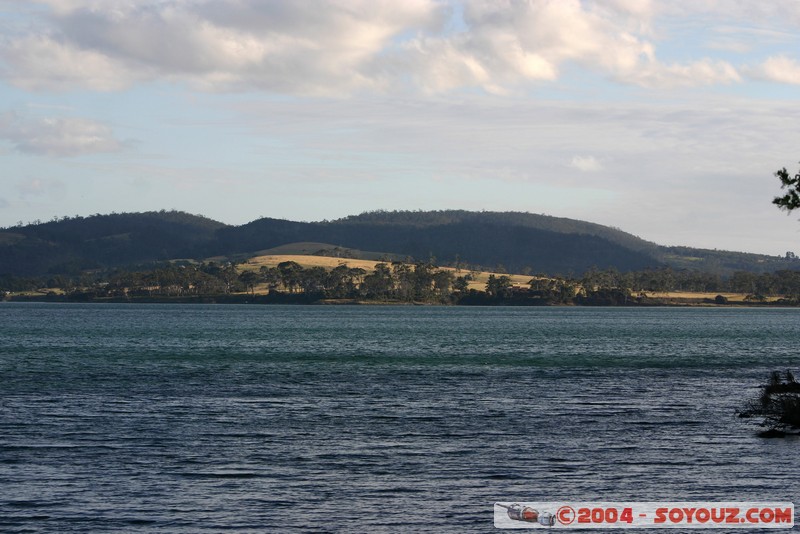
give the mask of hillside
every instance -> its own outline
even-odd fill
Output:
[[[516,212],[476,212],[449,210],[445,211],[370,212],[333,221],[303,222],[264,218],[239,226],[231,226],[200,216],[173,211],[102,215],[70,218],[0,230],[0,275],[37,276],[56,274],[78,274],[83,271],[144,264],[181,258],[200,260],[211,258],[245,259],[258,254],[302,253],[371,259],[436,259],[437,263],[522,273],[578,275],[594,267],[599,269],[612,268],[624,272],[669,266],[728,275],[735,271],[767,272],[799,266],[796,261],[762,255],[693,249],[686,247],[662,247],[617,229],[577,220]]]
[[[285,243],[308,241],[320,241],[354,249],[383,251],[424,260],[434,257],[442,264],[462,262],[493,269],[500,265],[507,270],[517,272],[580,273],[594,266],[600,268],[613,267],[626,271],[660,266],[661,262],[643,251],[646,246],[637,242],[637,247],[626,247],[601,235],[600,226],[574,221],[574,231],[564,231],[559,219],[528,214],[449,212],[378,212],[322,223],[297,223],[273,219],[261,219],[240,227],[227,227],[218,232],[218,248],[229,254],[275,247]],[[630,235],[631,242],[638,239]]]
[[[476,223],[491,222],[495,224],[549,231],[561,234],[579,234],[595,236],[617,244],[631,250],[649,253],[654,253],[659,247],[655,244],[618,229],[580,220],[523,212],[472,212],[464,210],[445,210],[443,211],[409,211],[401,212],[375,211],[347,217],[336,222],[372,225],[403,225],[421,227],[441,226],[456,223]]]
[[[199,247],[215,238],[216,231],[226,225],[204,217],[173,211],[102,215],[70,218],[0,230],[0,274],[11,274],[21,276],[34,276],[48,274],[78,273],[85,270],[106,268],[193,256]]]

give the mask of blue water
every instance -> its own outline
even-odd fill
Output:
[[[493,532],[494,501],[797,501],[800,494],[800,439],[761,440],[753,425],[733,416],[773,369],[800,369],[800,309],[343,307],[180,305],[76,305],[1,303],[0,308],[0,532],[187,532],[210,531],[275,532]]]

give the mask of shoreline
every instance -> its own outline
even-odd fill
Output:
[[[479,302],[455,302],[449,303],[413,301],[397,301],[319,298],[302,294],[290,294],[278,293],[266,295],[246,295],[240,294],[226,295],[160,296],[114,297],[95,297],[83,294],[76,296],[57,294],[27,295],[6,295],[0,302],[71,303],[116,304],[224,304],[251,305],[304,305],[327,306],[402,306],[469,307],[479,306],[494,307],[506,306],[519,307],[609,307],[632,308],[671,307],[722,308],[798,308],[800,305],[777,301],[757,302],[731,301],[722,304],[710,301],[706,298],[658,298],[635,300],[620,304],[606,303],[601,304],[573,302],[569,303],[548,303],[532,299],[483,300]]]

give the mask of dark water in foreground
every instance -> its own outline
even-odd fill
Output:
[[[222,531],[493,532],[493,501],[654,501],[798,501],[800,490],[800,439],[764,440],[733,413],[773,369],[800,368],[800,309],[660,309],[329,307],[117,305],[55,305],[3,303],[0,307],[0,532]]]

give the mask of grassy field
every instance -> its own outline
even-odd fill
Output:
[[[670,299],[707,299],[714,300],[716,296],[721,295],[726,298],[730,302],[745,302],[747,294],[741,293],[731,293],[725,292],[721,293],[711,292],[645,292],[649,298]],[[766,302],[775,302],[782,297],[766,297]]]
[[[343,265],[353,268],[361,268],[369,272],[373,272],[377,264],[386,262],[367,260],[291,254],[276,254],[253,257],[240,267],[244,270],[257,270],[263,267],[274,267],[283,262],[293,261],[305,268],[316,267],[322,267],[330,269]],[[500,272],[496,273],[481,271],[458,270],[448,267],[442,267],[442,269],[451,271],[457,276],[472,275],[474,279],[469,282],[469,289],[484,290],[490,274],[501,276]],[[505,274],[510,277],[513,285],[524,287],[528,287],[531,276],[512,274]]]
[[[280,254],[278,255],[269,255],[259,256],[252,258],[242,265],[243,270],[257,270],[263,267],[276,267],[278,264],[291,261],[300,264],[303,268],[318,267],[323,267],[327,269],[332,269],[342,265],[345,265],[351,268],[360,268],[370,271],[374,271],[376,265],[381,262],[372,260],[368,260],[337,258],[324,256],[301,255],[295,254]]]

